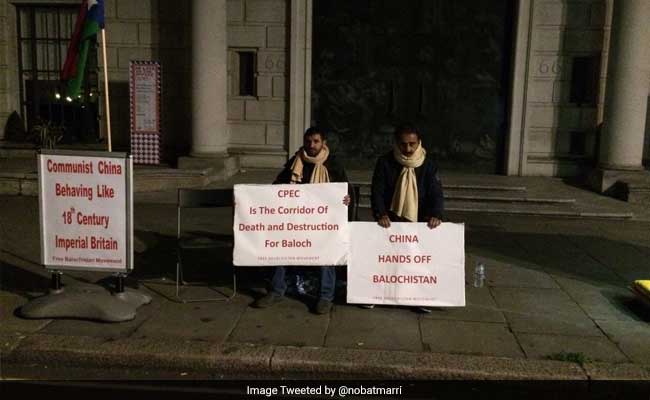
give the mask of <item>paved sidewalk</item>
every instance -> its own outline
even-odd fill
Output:
[[[0,296],[0,333],[2,377],[57,377],[58,367],[68,366],[76,372],[58,378],[106,378],[123,379],[255,377],[381,378],[600,379],[650,379],[650,310],[636,300],[626,286],[634,279],[650,278],[650,222],[449,214],[450,221],[466,223],[466,274],[469,282],[477,259],[487,266],[487,287],[467,287],[467,307],[456,309],[438,309],[429,314],[419,314],[408,308],[380,307],[368,311],[348,304],[339,295],[331,315],[315,316],[302,299],[291,299],[269,310],[249,308],[251,301],[265,293],[267,269],[240,269],[241,292],[231,302],[180,304],[169,300],[174,289],[171,281],[159,281],[159,277],[174,278],[175,207],[169,200],[169,192],[140,197],[135,209],[136,267],[127,284],[153,296],[153,302],[140,308],[134,321],[112,324],[75,320],[26,320],[15,317],[15,309],[48,290],[50,276],[39,264],[40,255],[37,197],[0,196],[1,291]],[[191,266],[196,278],[225,282],[228,272],[229,254],[212,253],[209,257],[197,256]],[[209,216],[198,212],[191,216],[192,229],[219,234],[230,233],[230,210],[220,210]],[[97,273],[79,272],[64,274],[65,285],[91,284],[106,276]],[[205,295],[205,288],[190,288],[188,295]],[[224,268],[215,272],[214,263]]]

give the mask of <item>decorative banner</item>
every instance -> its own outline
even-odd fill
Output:
[[[131,134],[131,152],[134,158],[134,162],[138,164],[160,164],[160,136],[156,134]]]
[[[123,153],[63,151],[43,151],[38,156],[41,241],[41,263],[49,269],[68,269],[125,272],[133,268],[132,174],[132,160]]]
[[[160,134],[160,92],[161,94],[160,64],[156,62],[138,61],[130,61],[130,68],[131,123],[132,134],[151,133],[156,134]]]
[[[404,305],[413,306],[465,306],[465,269],[464,224],[444,223],[432,230],[427,227],[425,223],[391,223],[390,228],[384,228],[373,222],[351,222],[350,227],[351,242],[348,269],[347,303]]]
[[[235,244],[233,258],[234,265],[241,266],[297,265],[345,265],[349,239],[348,234],[347,208],[342,202],[347,193],[347,183],[327,183],[323,184],[283,185],[234,185],[235,204],[234,229]]]
[[[160,139],[161,130],[160,126],[161,112],[161,66],[158,62],[146,61],[131,61],[129,78],[130,98],[131,133],[131,150],[136,164],[160,164]]]

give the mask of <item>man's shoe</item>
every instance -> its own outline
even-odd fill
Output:
[[[358,306],[365,309],[373,309],[375,306],[375,304],[362,304]]]
[[[285,297],[272,293],[270,293],[265,296],[257,300],[253,303],[253,307],[258,308],[268,308],[273,306],[283,301]]]
[[[320,315],[329,313],[331,311],[333,304],[332,302],[327,300],[321,299],[319,299],[315,307],[315,313]]]

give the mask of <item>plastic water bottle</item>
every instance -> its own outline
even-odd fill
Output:
[[[474,275],[474,287],[479,288],[484,286],[484,282],[486,277],[486,273],[484,264],[482,262],[478,261],[475,268]]]

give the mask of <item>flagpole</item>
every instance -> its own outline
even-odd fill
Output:
[[[106,40],[105,29],[102,28],[101,32],[102,34],[102,43],[103,61],[104,81],[104,85],[106,108],[106,117],[108,140],[108,151],[112,152],[111,130],[110,115],[109,89],[108,79],[107,62]]]

